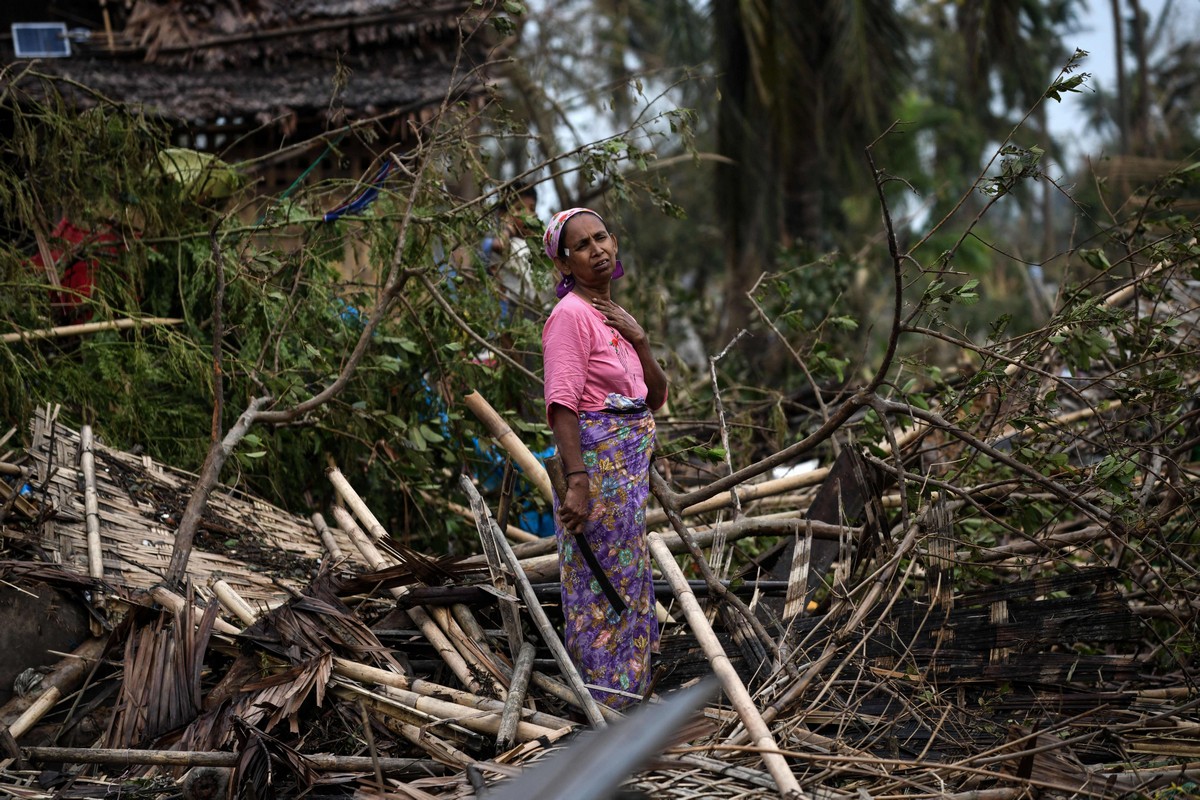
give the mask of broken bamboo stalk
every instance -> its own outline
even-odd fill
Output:
[[[334,674],[366,684],[373,684],[412,692],[453,702],[459,705],[483,711],[502,713],[504,706],[503,702],[421,679],[412,678],[372,666],[334,657]],[[569,720],[553,715],[526,709],[522,713],[522,719],[536,725],[554,730],[575,725]]]
[[[314,512],[310,518],[326,551],[334,561],[342,562],[346,558],[330,528],[323,517],[319,512]]]
[[[479,647],[463,630],[454,618],[449,608],[442,606],[430,606],[428,612],[462,657],[479,675],[490,674],[492,678],[490,689],[502,700],[508,695],[503,676],[481,651]]]
[[[477,391],[473,391],[463,398],[464,403],[486,427],[494,440],[504,448],[526,477],[538,490],[546,501],[553,502],[552,491],[549,476],[545,468],[496,411]]]
[[[239,594],[224,579],[215,579],[211,585],[212,591],[222,606],[236,617],[247,627],[254,624],[258,620],[258,615],[245,599]]]
[[[56,705],[63,695],[60,689],[56,686],[50,686],[36,696],[34,702],[8,727],[8,733],[15,741],[27,732],[47,713]]]
[[[492,583],[495,588],[506,595],[511,595],[509,581],[497,547],[487,528],[488,509],[477,492],[468,496]],[[508,640],[510,658],[515,659],[523,640],[519,609],[519,604],[514,600],[500,599],[499,603],[502,625]]]
[[[512,748],[517,742],[517,732],[523,703],[528,690],[536,650],[530,642],[524,642],[516,659],[508,697],[505,704],[496,738],[498,752],[504,752]]]
[[[480,686],[462,657],[423,607],[414,605],[406,609],[409,616],[462,684],[475,693],[479,693]],[[334,506],[332,511],[339,526],[349,537],[367,565],[373,569],[382,569],[389,566],[388,562],[344,508]],[[395,587],[388,591],[396,599],[402,599],[407,591],[402,587]]]
[[[182,617],[184,613],[186,602],[182,597],[163,586],[159,585],[150,589],[150,596],[160,605],[170,611],[178,617]],[[231,635],[240,633],[241,629],[218,616],[215,620],[213,628],[215,632]],[[193,612],[196,620],[201,619],[204,613],[204,608],[197,606],[193,606]]]
[[[416,746],[421,748],[437,762],[461,769],[471,766],[476,763],[472,757],[439,737],[434,736],[426,728],[414,725],[389,715],[384,714],[380,720],[388,730],[403,737]]]
[[[760,750],[760,756],[783,796],[790,798],[803,797],[800,787],[785,758],[779,753],[779,749],[770,731],[708,622],[706,616],[674,558],[658,533],[650,532],[647,537],[651,552],[662,573],[671,585],[674,594],[684,611],[686,619],[722,686],[724,693],[739,716],[743,725],[753,738],[752,744]]]
[[[682,509],[679,514],[685,517],[717,510],[730,506],[733,502],[732,494],[736,493],[738,499],[741,503],[785,493],[803,487],[820,485],[830,473],[829,468],[819,468],[808,472],[755,484],[749,484],[736,487],[730,492],[724,492],[709,499]],[[651,509],[646,512],[646,523],[648,527],[661,524],[667,521],[666,512],[660,509]]]
[[[55,690],[59,698],[71,692],[81,684],[107,648],[107,640],[102,638],[94,638],[86,641],[65,657],[56,663],[42,679],[39,685],[47,690],[41,695],[13,696],[0,710],[0,724],[18,732],[13,732],[14,739],[43,716],[48,707],[35,715],[29,712],[51,689]]]
[[[544,538],[532,533],[526,531],[511,524],[506,524],[504,530],[509,539],[515,542],[522,543],[538,542]],[[452,502],[447,502],[446,505],[448,509],[461,516],[474,524],[475,518],[470,510]]]
[[[361,524],[363,528],[376,541],[390,539],[389,534],[357,492],[353,488],[337,466],[331,466],[326,471],[327,477],[334,486],[338,494],[350,509]]]
[[[531,676],[531,683],[551,696],[581,711],[584,710],[576,694],[570,687],[545,673],[534,671]],[[616,723],[625,717],[622,713],[601,704],[597,704],[597,708],[607,722]]]
[[[585,715],[592,726],[598,728],[606,728],[606,723],[583,680],[541,606],[532,586],[521,567],[505,537],[499,531],[489,516],[485,516],[483,528],[490,532],[497,545],[499,553],[516,580],[530,615],[576,696]],[[459,481],[468,497],[478,497],[478,493],[468,477],[462,474]]]
[[[504,709],[498,711],[482,710],[456,704],[452,702],[406,690],[384,686],[381,692],[382,696],[434,717],[457,724],[475,732],[496,736],[501,731]],[[521,719],[518,714],[513,734],[518,742],[556,735],[562,729],[551,729]]]
[[[100,522],[95,478],[94,439],[91,425],[83,425],[80,431],[80,459],[84,482],[84,500],[89,574],[93,579],[102,580],[104,576],[102,542],[100,532]]]
[[[219,751],[187,751],[98,748],[50,747],[21,747],[22,758],[32,762],[60,762],[68,764],[101,764],[125,766],[150,765],[177,767],[235,767],[241,757],[240,753]],[[430,763],[424,759],[334,755],[304,752],[303,757],[309,767],[322,771],[371,772],[377,764],[385,772],[425,772]]]
[[[76,324],[0,334],[0,342],[11,343],[27,340],[64,337],[89,334],[102,331],[126,329],[143,326],[169,326],[183,324],[183,319],[150,317],[137,319],[127,318],[114,320]]]
[[[498,697],[505,699],[508,689],[509,677],[507,673],[508,665],[498,658],[490,645],[489,637],[474,615],[469,606],[463,603],[453,603],[449,609],[454,622],[466,638],[466,645],[474,651],[481,664],[494,678],[502,692],[497,692]]]

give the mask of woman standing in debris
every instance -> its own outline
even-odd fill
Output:
[[[595,699],[616,709],[641,699],[649,684],[650,653],[659,647],[650,557],[645,539],[645,509],[649,492],[648,473],[656,431],[652,413],[666,402],[667,380],[638,321],[611,299],[611,281],[623,275],[616,239],[596,211],[574,207],[554,215],[543,237],[545,250],[562,276],[555,290],[560,299],[543,328],[545,402],[567,486],[564,496],[555,497],[566,646]]]

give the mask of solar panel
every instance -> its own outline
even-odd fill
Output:
[[[72,53],[65,23],[12,23],[11,28],[16,56],[20,58],[54,58],[69,57]]]

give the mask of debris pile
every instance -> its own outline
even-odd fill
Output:
[[[555,542],[505,537],[507,497],[495,515],[465,475],[461,484],[480,535],[479,555],[452,559],[397,545],[339,469],[327,473],[342,502],[306,520],[232,490],[213,493],[190,555],[186,586],[163,586],[176,520],[193,486],[191,476],[96,442],[90,430],[73,431],[48,408],[31,422],[30,446],[2,463],[0,596],[29,646],[0,665],[1,784],[9,796],[25,798],[370,796],[403,798],[608,797],[619,783],[627,796],[763,798],[1122,796],[1196,785],[1200,768],[1200,700],[1187,666],[1159,664],[1145,620],[1167,616],[1195,626],[1195,607],[1156,605],[1150,592],[1130,597],[1127,577],[1087,548],[1106,533],[1072,518],[1033,534],[966,548],[952,533],[954,508],[944,495],[912,509],[881,459],[847,447],[831,466],[755,483],[737,479],[700,502],[651,474],[661,506],[648,513],[649,539],[659,571],[663,638],[649,701],[623,715],[594,704],[560,643]],[[754,536],[778,542],[739,575],[721,577],[703,553]],[[549,486],[537,462],[477,395],[473,409],[535,487]],[[910,456],[928,443],[913,429],[892,445]],[[736,499],[742,514],[730,522],[713,516]],[[980,585],[979,571],[1007,569],[1007,578]],[[60,610],[47,626],[47,597]],[[691,579],[676,554],[690,554]]]

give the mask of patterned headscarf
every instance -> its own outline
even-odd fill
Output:
[[[557,258],[560,250],[561,237],[568,221],[574,216],[580,213],[588,213],[594,215],[607,229],[607,224],[598,213],[591,209],[583,207],[576,207],[561,211],[555,214],[546,228],[543,238],[544,250],[547,256],[553,259]],[[575,282],[573,276],[565,275],[556,287],[556,296],[561,299],[572,290]],[[616,279],[622,276],[624,272],[621,262],[617,260],[611,279]]]

